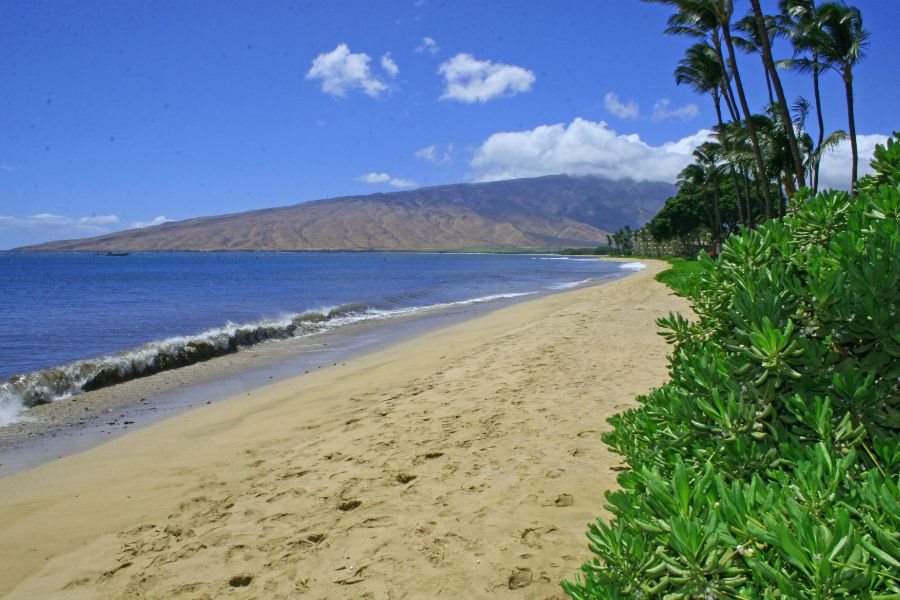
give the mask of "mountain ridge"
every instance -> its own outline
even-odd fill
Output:
[[[651,218],[676,189],[670,183],[604,179],[588,176],[551,175],[543,177],[468,184],[451,184],[394,192],[340,197],[228,214],[199,217],[87,238],[49,242],[15,249],[22,252],[55,251],[127,252],[138,251],[183,251],[372,250],[449,251],[476,248],[558,248],[564,246],[595,246],[606,242],[606,234],[626,225],[638,227]]]

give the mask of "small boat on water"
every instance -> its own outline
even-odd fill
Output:
[[[131,253],[127,252],[116,252],[110,251],[106,253],[106,256],[127,256]]]

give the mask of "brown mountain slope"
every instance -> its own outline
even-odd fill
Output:
[[[455,250],[483,247],[506,248],[557,248],[561,246],[592,246],[605,243],[607,233],[625,225],[640,226],[654,214],[675,190],[670,184],[611,181],[590,177],[554,176],[477,184],[450,185],[388,194],[347,197],[214,217],[204,217],[85,239],[54,242],[19,249],[31,251],[309,250]]]

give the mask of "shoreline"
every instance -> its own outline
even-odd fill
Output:
[[[565,287],[509,296],[485,302],[464,301],[445,306],[428,306],[386,319],[364,319],[336,328],[285,339],[273,339],[191,364],[137,377],[35,406],[25,411],[23,419],[0,427],[0,478],[84,451],[138,429],[165,420],[202,405],[253,392],[260,388],[323,368],[345,364],[349,360],[403,341],[513,305],[568,291]],[[631,274],[627,271],[611,277],[602,277],[580,287],[602,285]],[[632,263],[636,261],[614,258],[608,262]]]
[[[664,381],[666,344],[656,333],[655,319],[671,310],[688,311],[687,303],[652,279],[666,264],[647,260],[648,268],[627,277],[502,308],[293,379],[289,379],[131,432],[109,443],[0,480],[0,513],[7,524],[0,547],[0,593],[16,597],[89,597],[222,595],[292,597],[305,590],[313,597],[403,597],[403,590],[443,591],[448,596],[490,593],[522,598],[561,597],[558,579],[572,576],[587,553],[583,526],[601,510],[603,490],[614,486],[616,462],[596,436],[608,416],[632,405],[633,397]]]

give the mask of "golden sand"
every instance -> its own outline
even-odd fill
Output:
[[[504,598],[563,598],[558,581],[571,577],[589,555],[584,535],[586,524],[602,512],[603,492],[615,486],[617,460],[598,439],[610,415],[634,405],[633,397],[665,382],[667,346],[653,321],[671,310],[689,314],[688,304],[652,278],[666,264],[647,260],[649,268],[621,280],[515,305],[348,362],[205,407],[131,433],[99,447],[0,480],[0,593],[12,598]]]

